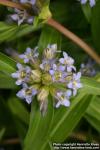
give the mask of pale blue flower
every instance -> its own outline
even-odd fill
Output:
[[[89,3],[91,7],[95,6],[96,2],[95,0],[90,0]]]
[[[55,64],[53,64],[52,69],[49,70],[49,72],[51,75],[55,75],[54,74],[57,70],[57,65]]]
[[[41,65],[40,63],[40,68],[45,71],[48,71],[50,68],[50,64],[48,60],[43,59]]]
[[[18,71],[14,73],[12,73],[12,77],[15,78],[17,78],[16,85],[20,85],[24,83],[25,82],[27,82],[31,79],[29,79],[31,71],[31,68],[28,66],[25,67],[23,66],[19,63],[17,65]]]
[[[27,18],[27,12],[24,10],[13,9],[15,10],[15,14],[11,15],[11,17],[13,20],[18,22],[18,25],[22,24]]]
[[[25,61],[24,62],[24,63],[28,63],[29,61],[32,57],[32,49],[31,48],[27,48],[25,53],[18,56]]]
[[[24,60],[24,63],[29,63],[29,61],[34,59],[35,58],[39,56],[39,54],[40,53],[36,52],[37,48],[34,49],[34,51],[30,48],[29,47],[25,50],[27,51],[23,54],[19,55],[20,58]]]
[[[23,4],[26,3],[30,3],[28,4],[34,5],[36,2],[36,0],[11,0],[14,2],[19,2]]]
[[[17,24],[20,25],[24,22],[31,24],[32,24],[34,20],[34,16],[30,16],[27,12],[26,10],[20,10],[15,8],[14,11],[15,13],[11,15],[10,15],[12,19],[13,20],[19,23]],[[36,0],[20,0],[21,3],[29,3],[33,5],[35,4]],[[16,1],[12,0],[15,2],[18,2]]]
[[[72,79],[67,85],[67,87],[73,90],[73,95],[75,96],[77,94],[77,90],[80,88],[82,88],[82,84],[80,83],[81,73],[82,72],[79,72],[75,74],[74,72]]]
[[[20,0],[21,3],[29,3],[33,5],[36,3],[36,0]]]
[[[96,2],[95,0],[89,0],[89,2],[89,3],[91,7],[95,6]],[[88,1],[88,0],[78,0],[82,3],[80,4],[86,4]]]
[[[96,71],[94,64],[95,66],[95,62],[93,62],[90,58],[87,63],[83,64],[85,63],[81,64],[80,73],[81,71],[82,75],[87,76],[91,76],[91,77],[96,75],[97,71],[97,69]]]
[[[16,94],[17,96],[18,97],[22,99],[26,99],[25,100],[29,105],[32,101],[34,95],[35,96],[37,94],[37,90],[32,87],[28,87],[27,84],[23,84],[23,89],[22,89]]]
[[[61,65],[57,67],[59,68],[58,69],[63,72],[64,70],[65,72],[66,66],[62,65]]]
[[[63,54],[64,58],[60,58],[59,61],[62,65],[65,65],[68,72],[72,72],[70,71],[75,70],[77,69],[72,65],[74,64],[74,60],[70,57],[68,55],[66,52],[63,52]]]
[[[56,53],[60,51],[57,51],[57,44],[52,44],[51,46],[49,43],[46,49],[44,49],[43,55],[43,59],[41,65],[40,63],[40,67],[42,70],[49,71],[51,69],[52,71],[52,68],[56,61],[55,56]]]
[[[53,82],[61,81],[61,80],[63,76],[62,74],[63,74],[62,70],[60,70],[59,66],[58,66],[55,64],[53,64],[50,70],[49,71],[49,72],[52,77]]]
[[[58,66],[55,64],[54,63],[52,67],[49,71],[50,75],[52,76],[52,80],[55,82],[58,82],[56,81],[61,82],[65,82],[65,78],[67,77],[67,72],[65,70],[65,66],[60,66],[62,65],[59,66],[58,64]]]
[[[41,65],[40,63],[40,68],[43,70],[48,72],[50,69],[50,67],[51,69],[54,63],[55,63],[55,59],[49,60],[44,58],[42,61]]]
[[[80,0],[81,4],[86,4],[88,0]]]
[[[70,97],[72,93],[71,90],[67,90],[66,92],[61,92],[63,91],[57,92],[56,97],[56,98],[58,101],[56,104],[56,108],[57,108],[61,105],[66,106],[64,107],[69,107],[70,105],[69,97]]]
[[[31,16],[27,18],[27,23],[32,24],[34,20],[34,16]]]

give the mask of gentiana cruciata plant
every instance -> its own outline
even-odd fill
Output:
[[[70,99],[72,96],[76,96],[77,92],[79,88],[82,88],[82,84],[80,81],[81,76],[81,72],[76,72],[76,68],[74,65],[74,59],[69,56],[68,55],[64,50],[63,53],[63,57],[60,58],[58,57],[61,52],[60,50],[57,50],[57,45],[55,44],[51,44],[53,45],[49,45],[43,50],[43,54],[44,55],[40,56],[38,51],[38,47],[34,48],[35,49],[27,48],[25,53],[18,56],[23,60],[23,64],[17,63],[17,68],[18,70],[14,73],[12,73],[12,77],[17,79],[16,80],[16,85],[21,85],[22,89],[16,94],[19,98],[23,99],[29,104],[33,101],[33,97],[37,95],[37,99],[40,105],[40,110],[44,112],[47,110],[48,99],[49,93],[54,99],[54,105],[57,109],[60,105],[64,105],[65,107],[69,107],[70,105]]]

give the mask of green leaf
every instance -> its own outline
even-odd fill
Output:
[[[14,79],[8,76],[8,75],[1,72],[0,73],[0,88],[3,89],[15,89],[16,88],[15,81]]]
[[[18,26],[17,24],[15,25],[10,25],[3,22],[0,22],[0,42],[6,41],[10,41],[25,35],[33,31],[36,31],[39,27],[40,29],[40,25],[39,25],[34,28],[33,25],[28,25],[26,24]]]
[[[38,45],[41,53],[43,49],[47,47],[48,44],[57,44],[59,50],[61,47],[61,34],[54,29],[45,25],[42,31]]]
[[[41,150],[54,150],[54,149],[52,145],[53,144],[49,142],[45,144],[44,147],[43,146]]]
[[[93,115],[90,115],[86,114],[85,117],[86,119],[90,124],[91,125],[100,133],[100,120],[99,120],[94,117],[91,116]]]
[[[7,129],[4,128],[0,129],[0,142],[3,137],[6,130]]]
[[[100,132],[100,98],[96,96],[95,95],[89,107],[86,112],[85,117],[90,124],[99,132]]]
[[[83,84],[83,88],[80,89],[80,92],[83,92],[87,94],[98,95],[100,95],[100,82],[99,82],[94,79],[86,77],[82,78],[81,80]]]
[[[13,117],[13,121],[14,121],[17,132],[21,140],[21,144],[23,145],[23,142],[26,135],[29,123],[29,113],[23,104],[22,102],[21,104],[21,101],[15,97],[13,97],[8,100],[8,105]]]
[[[30,121],[29,128],[25,141],[25,145],[24,150],[31,150],[33,146],[36,149],[42,149],[40,150],[44,149],[45,144],[49,141],[47,141],[48,139],[48,137],[50,130],[52,122],[53,112],[53,108],[52,99],[49,99],[48,110],[46,114],[44,115],[46,116],[42,116],[40,112],[39,107],[37,103],[33,101],[31,110]]]
[[[90,23],[91,20],[92,10],[89,4],[89,3],[84,4],[86,5],[82,5],[82,9],[86,18],[89,23]]]
[[[76,126],[82,117],[85,112],[91,101],[91,96],[87,96],[83,94],[79,94],[79,95],[75,97],[71,103],[71,106],[68,108],[62,107],[57,110],[56,111],[54,116],[52,129],[50,135],[50,140],[53,142],[63,142],[69,135]]]
[[[4,54],[0,52],[0,71],[1,71],[7,74],[11,75],[11,73],[15,72],[16,64],[16,62],[12,59]]]
[[[12,122],[12,116],[10,111],[5,101],[2,97],[0,97],[0,126],[7,127],[11,126],[11,124],[13,125],[13,122]],[[9,120],[11,120],[11,122]],[[11,123],[12,122],[12,123]]]
[[[95,7],[94,7],[92,15],[92,23],[91,21],[92,25],[91,23],[92,28],[91,26],[93,39],[95,45],[99,52],[100,46],[100,39],[99,41],[100,37],[100,20],[99,22],[100,18],[100,14],[99,16],[100,12],[100,1],[98,0]]]
[[[21,99],[15,98],[17,97],[13,97],[8,100],[8,105],[11,111],[15,118],[18,118],[19,120],[27,125],[29,124],[29,112],[28,111],[20,100]]]

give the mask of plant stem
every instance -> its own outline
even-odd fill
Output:
[[[1,145],[8,145],[19,144],[20,143],[20,139],[18,138],[15,138],[11,139],[7,139],[3,141],[0,142]]]
[[[51,18],[50,18],[47,23],[49,25],[53,27],[63,34],[68,38],[73,41],[73,42],[79,46],[89,55],[99,64],[100,64],[100,56],[99,58],[98,54],[96,54],[96,53],[93,48],[92,48],[80,38],[76,35],[70,31],[66,28],[64,27],[53,19]]]
[[[28,6],[18,3],[12,2],[8,0],[0,0],[0,4],[6,6],[19,9],[22,10],[29,9],[29,5],[26,5]]]

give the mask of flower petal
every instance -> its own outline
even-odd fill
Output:
[[[60,58],[59,61],[61,64],[64,64],[64,58]]]
[[[25,91],[23,89],[21,90],[16,94],[17,96],[18,97],[23,99],[25,96]]]
[[[19,70],[23,68],[23,66],[19,63],[17,63],[17,67]]]
[[[73,88],[73,82],[69,82],[71,83],[68,83],[68,86],[67,84],[68,88]]]
[[[63,55],[66,60],[68,58],[68,54],[65,52],[63,52]]]
[[[13,73],[10,75],[14,78],[19,78],[20,76],[19,72],[15,72],[17,73]]]
[[[61,103],[62,102],[58,101],[55,107],[58,108],[60,107]]]
[[[22,80],[20,79],[16,81],[16,85],[21,85],[22,84]]]
[[[70,105],[70,101],[66,99],[67,100],[63,100],[62,106],[63,105],[67,107],[71,106]]]

